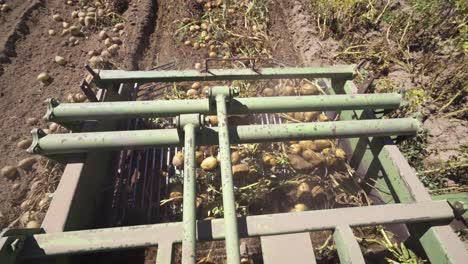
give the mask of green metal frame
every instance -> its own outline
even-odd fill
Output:
[[[284,104],[284,98],[234,99],[237,91],[222,87],[215,87],[210,92],[209,99],[183,102],[177,101],[174,105],[158,101],[146,103],[133,103],[138,107],[131,109],[131,103],[91,104],[81,104],[82,111],[73,106],[52,101],[47,118],[60,122],[115,119],[115,115],[121,114],[124,118],[135,117],[151,117],[184,114],[179,116],[178,128],[165,130],[76,133],[61,135],[45,135],[39,129],[33,133],[34,143],[28,151],[45,155],[86,152],[94,150],[106,151],[125,147],[166,146],[184,146],[185,158],[184,179],[184,210],[182,223],[160,224],[135,227],[111,228],[50,234],[28,235],[21,250],[14,252],[6,250],[13,242],[6,237],[0,239],[0,259],[17,255],[21,258],[39,257],[103,251],[159,245],[157,263],[169,263],[173,243],[183,241],[183,263],[195,263],[196,240],[226,239],[228,263],[240,263],[239,237],[266,236],[301,233],[310,231],[332,229],[341,263],[364,263],[351,227],[391,223],[407,223],[413,236],[417,237],[432,263],[463,263],[468,257],[463,245],[447,224],[455,217],[452,207],[445,201],[433,201],[396,147],[380,137],[397,134],[414,135],[421,127],[419,122],[413,119],[359,120],[362,116],[372,117],[371,109],[395,108],[400,105],[400,96],[384,95],[381,103],[373,96],[334,96],[297,99],[298,106]],[[351,161],[368,174],[381,174],[383,184],[393,191],[392,199],[403,204],[376,205],[370,207],[348,208],[236,218],[229,145],[234,143],[276,141],[302,139],[333,138],[342,137],[353,155]],[[123,82],[192,81],[272,79],[277,78],[331,78],[332,93],[353,94],[356,90],[351,80],[354,74],[352,65],[326,68],[303,68],[263,69],[259,72],[248,69],[238,70],[213,70],[207,73],[195,71],[155,71],[147,72],[101,71],[95,75],[95,81],[102,89],[112,89],[113,84]],[[223,193],[224,219],[209,221],[195,221],[195,145],[219,144]],[[229,126],[227,116],[234,113],[308,111],[325,110],[341,111],[341,121],[307,124]],[[204,127],[203,117],[199,113],[217,114],[219,122],[218,128]],[[326,99],[341,100],[342,108]],[[265,246],[264,250],[274,250]]]

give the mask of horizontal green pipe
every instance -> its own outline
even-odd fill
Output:
[[[421,123],[415,119],[408,118],[394,119],[324,122],[268,125],[229,126],[229,138],[232,144],[284,141],[308,139],[335,138],[370,137],[397,135],[415,135],[421,128]],[[179,146],[183,144],[177,129],[142,130],[132,131],[55,134],[40,136],[42,132],[36,128],[33,132],[33,143],[28,150],[29,152],[47,155],[54,154],[79,153],[102,150],[114,150],[126,148],[141,148],[159,146]],[[213,145],[218,144],[218,127],[209,128],[205,126],[197,139],[197,145]]]
[[[78,104],[58,103],[49,103],[48,110],[45,118],[58,123],[63,122],[90,120],[141,118],[148,118],[170,116],[175,116],[180,114],[197,113],[207,115],[216,115],[216,106],[210,106],[209,99],[195,99],[193,100],[167,100],[145,101],[117,102],[85,103]],[[401,98],[400,94],[390,93],[385,94],[343,95],[301,96],[264,97],[260,98],[239,98],[231,99],[228,106],[228,114],[273,113],[288,112],[321,111],[357,110],[370,109],[395,109],[399,107],[401,103]]]
[[[132,83],[165,82],[196,81],[242,80],[277,79],[306,78],[337,78],[351,80],[354,75],[354,65],[339,65],[341,66],[321,67],[311,67],[295,68],[291,67],[283,68],[263,68],[257,71],[250,69],[213,69],[208,72],[201,72],[197,70],[185,70],[181,71],[177,70],[139,71],[109,70],[100,70],[98,74],[100,79],[98,83]]]

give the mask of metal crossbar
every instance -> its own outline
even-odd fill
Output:
[[[467,255],[452,232],[441,228],[455,218],[452,207],[446,201],[428,201],[424,195],[428,195],[420,183],[401,171],[395,172],[394,164],[383,164],[384,170],[399,199],[406,203],[266,215],[238,218],[235,210],[234,185],[232,180],[230,144],[328,138],[354,138],[358,140],[393,135],[415,135],[421,128],[420,122],[414,119],[357,120],[364,111],[376,109],[395,109],[401,105],[401,97],[393,94],[375,95],[341,95],[267,98],[235,98],[237,91],[226,87],[212,87],[207,100],[94,103],[85,103],[77,105],[63,104],[51,99],[46,118],[63,124],[88,120],[109,120],[133,118],[149,118],[163,116],[177,116],[177,128],[173,129],[55,134],[47,135],[40,129],[33,130],[33,143],[28,152],[46,155],[67,154],[164,146],[184,146],[184,158],[183,222],[177,223],[161,224],[44,234],[21,236],[6,232],[0,240],[0,257],[18,254],[13,250],[8,251],[18,240],[24,243],[19,258],[31,258],[70,254],[78,254],[158,245],[157,263],[170,263],[172,244],[182,242],[182,263],[196,263],[196,241],[225,239],[228,264],[240,263],[239,237],[278,236],[274,239],[265,239],[265,244],[283,241],[279,235],[300,233],[322,230],[332,230],[341,263],[363,263],[363,257],[351,229],[353,227],[399,223],[428,225],[428,236],[423,232],[419,238],[431,260],[440,259],[440,249],[445,241],[452,247],[447,257],[449,263],[460,263]],[[332,78],[332,87],[336,93],[352,93],[349,80],[354,76],[351,65],[326,68],[294,68],[251,70],[212,70],[206,74],[196,71],[154,71],[146,72],[102,71],[93,73],[95,83],[104,89],[115,89],[117,83],[127,82],[210,81],[214,80],[296,78]],[[210,221],[196,221],[196,176],[195,146],[219,144],[224,218]],[[312,123],[229,126],[228,115],[237,114],[319,111],[341,111],[343,121]],[[217,127],[207,127],[203,114],[216,114],[219,122]],[[380,155],[392,155],[393,160],[402,161],[385,147],[382,153],[372,153],[372,157],[385,158]],[[432,237],[439,255],[428,252],[427,237]]]

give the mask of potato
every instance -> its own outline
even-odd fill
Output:
[[[47,72],[43,72],[41,73],[37,76],[37,80],[41,81],[42,82],[47,82],[50,78],[50,77]]]
[[[87,97],[83,94],[81,93],[77,93],[73,95],[73,101],[77,103],[81,103],[85,101],[86,101]]]
[[[71,26],[69,29],[71,34],[74,36],[78,36],[81,35],[81,31],[80,28],[79,28],[76,26]]]
[[[325,140],[325,139],[323,140],[316,140],[314,141],[315,147],[313,150],[321,152],[323,149],[327,148],[331,148],[332,146],[332,142],[329,140]]]
[[[199,49],[200,47],[200,43],[196,42],[194,44],[193,42],[193,46],[195,49]]]
[[[102,55],[100,56],[104,59],[109,59],[113,56],[108,50],[104,50],[98,55]]]
[[[304,115],[304,121],[309,122],[315,120],[316,120],[319,115],[319,112],[305,112]]]
[[[292,212],[300,212],[308,210],[308,208],[305,204],[299,203],[298,204],[297,203],[291,211]]]
[[[340,148],[336,148],[335,152],[335,156],[339,159],[344,160],[346,160],[347,154],[346,156],[346,152],[342,149]]]
[[[262,95],[266,97],[270,97],[275,95],[275,93],[273,89],[269,88],[265,88],[262,92]]]
[[[70,26],[68,22],[62,22],[62,27],[65,28],[65,29],[70,27]]]
[[[56,33],[56,31],[52,29],[50,29],[49,28],[48,33],[50,36],[54,36]]]
[[[33,221],[29,221],[26,225],[26,228],[40,228],[40,226],[39,222],[38,222],[34,220],[31,220]]]
[[[209,57],[211,58],[215,58],[219,55],[215,52],[213,51],[209,53]]]
[[[31,117],[26,119],[26,123],[31,126],[37,125],[38,123],[38,119],[36,118]]]
[[[295,95],[295,91],[293,87],[291,86],[285,85],[287,86],[285,86],[281,89],[280,90],[280,95],[285,96],[291,96]]]
[[[112,39],[111,38],[107,38],[104,40],[104,44],[106,47],[110,47],[113,43],[112,44]]]
[[[53,122],[51,123],[50,123],[48,127],[50,131],[51,130],[52,132],[56,132],[59,128],[59,125],[57,123]]]
[[[218,160],[214,157],[210,156],[212,157],[205,158],[202,162],[200,166],[203,170],[208,171],[212,170],[216,168],[218,164]]]
[[[18,190],[21,185],[18,183],[16,183],[12,185],[11,189],[14,191]]]
[[[71,15],[73,19],[74,18],[78,18],[78,11],[72,11]]]
[[[315,167],[323,162],[323,160],[322,156],[318,153],[317,153],[310,149],[307,149],[302,152],[302,157]]]
[[[62,16],[59,14],[54,14],[52,17],[54,21],[58,22],[62,22],[63,20]]]
[[[305,183],[307,182],[302,182],[302,183],[298,185],[297,190],[298,195],[302,195],[301,194],[306,192],[310,192],[311,189],[310,188],[309,184]]]
[[[118,45],[122,45],[122,43],[123,43],[121,39],[117,37],[112,37],[112,42]]]
[[[89,27],[89,26],[93,25],[96,21],[94,17],[88,16],[86,16],[84,22],[85,26]]]
[[[218,120],[217,116],[208,116],[209,123],[214,126],[217,126],[218,124]]]
[[[238,176],[249,173],[249,166],[247,164],[239,163],[241,164],[237,164],[233,166],[232,167],[232,172],[233,176]]]
[[[78,17],[80,18],[84,18],[86,15],[86,13],[82,11],[78,12]]]
[[[186,40],[184,43],[185,46],[191,46],[192,44],[190,40]]]
[[[303,150],[308,149],[310,149],[315,150],[316,148],[315,142],[311,140],[302,140],[301,142],[300,140],[298,144],[301,146]]]
[[[172,161],[172,165],[177,168],[182,168],[184,164],[184,154],[181,152],[177,152],[174,156]]]
[[[195,63],[194,66],[195,69],[200,70],[202,68],[202,64],[200,63]]]
[[[200,82],[196,82],[192,84],[191,88],[197,90],[201,88],[201,86]]]
[[[318,120],[321,122],[325,122],[331,120],[324,114],[322,112],[319,116]]]
[[[196,156],[196,160],[197,164],[201,164],[204,159],[204,153],[201,151],[196,151],[195,156]]]
[[[319,89],[317,85],[316,84],[304,83],[300,88],[299,92],[301,96],[302,95],[315,95],[319,93]]]
[[[104,61],[102,57],[98,56],[94,56],[89,59],[89,65],[93,68],[99,68],[103,67],[104,63]]]
[[[4,177],[8,179],[13,180],[17,177],[18,173],[18,172],[17,168],[9,165],[7,165],[1,169],[0,174]]]
[[[263,155],[263,159],[262,157],[263,162],[266,166],[273,167],[277,165],[277,161],[273,156],[269,154],[267,154]]]
[[[30,200],[25,200],[20,204],[20,208],[24,211],[28,209],[26,208],[28,208],[30,204]]]
[[[104,30],[103,30],[99,32],[98,39],[102,41],[106,40],[108,37],[109,39],[109,37],[106,31]]]
[[[293,114],[293,118],[299,121],[303,121],[304,119],[304,112],[296,112]]]
[[[186,93],[187,96],[190,97],[194,97],[198,96],[198,91],[194,89],[189,89]]]
[[[49,198],[47,197],[42,198],[39,202],[38,205],[39,208],[43,208],[48,205],[49,201]]]
[[[67,102],[70,103],[74,103],[74,101],[73,94],[68,94],[67,98]]]
[[[201,23],[200,28],[203,30],[207,30],[208,28],[208,24],[206,23]]]
[[[232,164],[238,164],[240,161],[240,155],[238,151],[235,151],[231,153],[231,160]]]
[[[114,28],[118,30],[123,30],[125,26],[124,25],[123,23],[119,23],[115,24]]]
[[[37,162],[37,159],[34,157],[29,157],[24,159],[19,162],[18,161],[17,167],[27,171],[31,170],[33,165]]]
[[[301,145],[297,144],[292,144],[290,147],[290,149],[291,153],[296,154],[300,154],[302,152],[302,148]]]
[[[65,59],[66,58],[64,58],[60,56],[55,56],[54,61],[58,64],[63,66],[64,65],[67,63]]]

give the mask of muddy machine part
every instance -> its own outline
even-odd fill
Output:
[[[419,121],[411,118],[391,119],[376,119],[373,111],[397,109],[403,103],[399,94],[356,94],[356,88],[352,81],[354,74],[354,66],[337,66],[325,68],[280,68],[213,70],[208,72],[164,70],[151,71],[91,70],[94,84],[101,88],[101,93],[118,98],[123,85],[191,81],[247,80],[298,78],[321,78],[330,80],[331,86],[327,95],[251,98],[239,98],[236,88],[224,86],[211,87],[207,99],[155,101],[104,101],[76,104],[62,103],[54,99],[50,100],[45,118],[67,127],[79,127],[78,132],[65,134],[46,134],[40,129],[33,130],[33,143],[27,151],[63,161],[78,156],[87,163],[94,152],[107,153],[124,150],[169,147],[184,148],[183,222],[91,229],[79,228],[77,223],[73,228],[51,228],[52,215],[58,220],[57,206],[52,205],[42,229],[21,229],[4,231],[0,240],[0,263],[12,263],[30,259],[158,246],[157,263],[171,263],[173,243],[182,243],[182,263],[196,264],[197,241],[226,240],[227,264],[241,263],[239,238],[260,237],[264,263],[284,263],[294,257],[295,263],[316,263],[308,231],[333,230],[333,236],[341,263],[364,263],[364,258],[351,228],[364,226],[399,223],[406,224],[413,240],[418,242],[432,263],[466,263],[468,256],[466,249],[448,224],[457,217],[457,210],[447,200],[433,201],[390,137],[415,135],[422,129]],[[390,189],[390,203],[365,207],[345,208],[242,217],[238,217],[236,213],[230,149],[230,144],[326,139],[341,138],[350,157],[350,164],[365,175],[376,174],[380,182]],[[224,219],[196,220],[196,173],[195,148],[203,145],[219,145],[219,149]],[[297,112],[304,111],[332,111],[340,114],[337,121],[314,123],[237,125],[228,124],[228,115]],[[151,118],[176,117],[176,124],[174,129],[109,130],[83,129],[84,124],[118,122],[122,120]],[[219,122],[217,128],[207,125],[206,115],[217,115]],[[145,159],[148,167],[157,163],[156,155],[149,152],[152,159]],[[68,160],[69,166],[77,166]],[[54,195],[54,200],[62,198]]]

